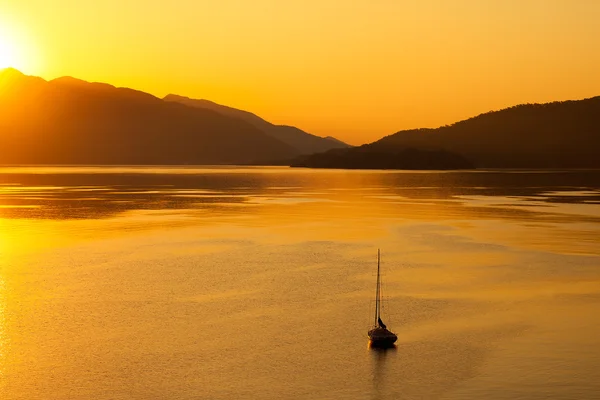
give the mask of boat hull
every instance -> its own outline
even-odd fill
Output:
[[[370,340],[372,346],[383,347],[390,346],[394,344],[397,340],[397,336],[392,332],[384,328],[379,327],[372,329],[368,332],[368,336]]]

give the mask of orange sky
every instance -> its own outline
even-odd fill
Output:
[[[600,95],[600,0],[585,0],[207,0],[109,0],[97,1],[53,0],[1,0],[0,5],[0,62],[8,62],[23,72],[49,79],[65,75],[139,89],[160,96],[172,93],[207,99],[253,112],[274,123],[292,124],[317,135],[332,135],[353,144],[368,142],[402,129],[439,126],[491,110],[522,103],[584,98]]]

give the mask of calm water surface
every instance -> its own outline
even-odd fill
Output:
[[[4,167],[0,169],[0,395],[1,399],[404,399],[597,399],[600,395],[600,171],[426,172],[331,171],[273,168],[65,167]],[[366,334],[372,319],[377,247],[382,249],[384,320],[399,336],[397,348],[384,351],[368,349]]]

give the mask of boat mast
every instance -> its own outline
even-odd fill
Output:
[[[377,268],[377,276],[376,297],[376,301],[375,320],[374,325],[378,327],[378,322],[380,315],[380,249],[378,249]]]

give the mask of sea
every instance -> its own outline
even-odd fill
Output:
[[[255,399],[600,399],[600,170],[345,171],[265,167],[207,166],[0,166],[0,398],[4,400]],[[399,336],[395,347],[388,349],[369,348],[367,333],[373,323],[378,248],[381,252],[383,322]]]

